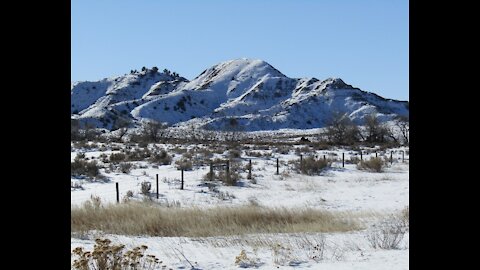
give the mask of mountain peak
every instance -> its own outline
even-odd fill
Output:
[[[333,89],[353,89],[354,87],[345,83],[341,78],[333,77],[329,78],[327,78],[324,82],[326,86],[327,87]]]
[[[253,71],[251,72],[265,71],[269,73],[273,76],[278,76],[285,77],[285,75],[283,74],[267,62],[263,60],[259,59],[243,58],[236,59],[221,62],[213,67],[217,69],[232,70],[237,70],[240,72],[244,72]]]

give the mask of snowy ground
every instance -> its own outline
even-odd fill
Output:
[[[169,267],[173,269],[191,269],[192,265],[197,269],[237,269],[241,267],[246,268],[273,269],[329,269],[336,270],[351,269],[382,270],[386,269],[395,270],[408,269],[409,262],[408,241],[408,232],[404,239],[400,249],[390,250],[372,249],[363,231],[354,233],[322,234],[296,234],[250,235],[235,237],[190,238],[170,237],[131,237],[115,235],[102,235],[116,244],[123,244],[130,249],[136,246],[144,245],[148,246],[146,253],[154,255],[161,260]],[[72,249],[81,246],[92,251],[94,240],[83,240],[72,238],[71,245]],[[240,254],[244,249],[247,258],[236,264],[236,258]],[[313,246],[323,242],[323,252],[316,251]]]
[[[202,179],[209,169],[208,165],[184,172],[185,185],[184,190],[180,190],[180,173],[173,164],[155,167],[146,162],[132,162],[138,167],[127,174],[101,171],[109,180],[105,182],[92,182],[71,178],[72,183],[81,183],[82,189],[72,189],[71,194],[72,205],[78,205],[90,199],[91,195],[99,196],[103,202],[116,202],[115,182],[119,184],[121,199],[130,189],[134,194],[134,198],[141,199],[140,188],[141,182],[149,180],[152,184],[152,192],[156,192],[155,176],[159,174],[159,201],[184,207],[198,206],[209,207],[221,205],[231,206],[255,203],[265,207],[284,207],[289,208],[308,207],[333,211],[369,212],[385,215],[399,211],[409,205],[409,180],[408,153],[402,163],[402,150],[409,150],[406,148],[385,150],[386,157],[390,158],[390,151],[394,151],[394,163],[388,166],[383,173],[375,173],[358,170],[355,164],[346,163],[342,168],[342,152],[347,161],[353,156],[361,157],[357,153],[341,149],[333,150],[319,150],[313,153],[319,157],[337,158],[333,168],[318,176],[306,176],[295,173],[287,162],[300,159],[293,150],[286,154],[273,153],[271,158],[259,157],[249,157],[242,153],[243,166],[251,159],[253,164],[252,173],[256,183],[246,179],[246,173],[241,174],[242,178],[238,186],[219,186],[217,193],[202,185]],[[399,250],[372,249],[366,238],[366,230],[356,232],[332,234],[254,235],[234,237],[188,238],[134,237],[114,235],[107,235],[114,243],[122,243],[128,246],[145,245],[149,246],[147,253],[156,255],[174,269],[187,269],[191,267],[187,260],[199,269],[236,269],[240,266],[235,264],[235,258],[244,249],[251,262],[243,265],[263,269],[289,269],[293,267],[303,269],[408,269],[408,232]],[[312,259],[312,243],[320,241],[324,237],[325,241],[325,255],[318,262]],[[83,246],[91,249],[95,235],[91,235],[81,240],[73,237],[71,247]],[[86,151],[72,148],[72,161],[79,152],[85,152],[87,158],[97,158],[103,153],[109,154],[116,151]],[[375,156],[375,152],[363,153],[363,160]],[[280,159],[280,174],[276,175],[276,157]],[[172,149],[172,145],[158,145],[162,148]],[[270,150],[253,150],[257,152],[273,152]],[[174,161],[182,156],[175,155]]]

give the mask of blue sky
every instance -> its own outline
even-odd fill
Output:
[[[95,80],[127,73],[132,69],[140,69],[144,66],[170,69],[189,79],[193,79],[205,69],[219,62],[244,57],[265,60],[290,78],[315,77],[319,79],[330,77],[340,77],[347,83],[367,91],[374,92],[387,98],[409,100],[409,69],[408,0],[350,0],[298,0],[294,1],[278,0],[252,0],[234,1],[206,0],[202,1],[186,0],[165,1],[155,0],[72,0],[71,15],[71,81]]]

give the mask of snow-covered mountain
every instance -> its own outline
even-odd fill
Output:
[[[334,112],[347,113],[352,120],[361,124],[365,116],[372,113],[377,113],[383,122],[398,116],[409,116],[408,102],[382,98],[374,93],[366,92],[347,84],[338,78],[329,78],[323,81],[315,78],[289,78],[263,60],[238,59],[220,63],[204,71],[191,81],[170,72],[161,73],[155,68],[94,82],[81,82],[73,83],[71,89],[71,107],[72,117],[100,128],[115,129],[120,118],[134,122],[149,119],[167,123],[171,125],[194,125],[198,127],[220,130],[231,128],[232,119],[236,119],[236,127],[245,131],[272,130],[284,128],[302,129],[324,127]]]

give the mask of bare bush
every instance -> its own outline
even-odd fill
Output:
[[[109,161],[113,163],[119,163],[126,160],[126,155],[122,153],[112,153],[109,157]]]
[[[263,156],[262,152],[258,151],[247,151],[244,153],[248,156],[257,157],[261,157]]]
[[[191,159],[183,158],[178,160],[175,163],[177,169],[180,170],[192,170],[193,165]]]
[[[71,188],[76,189],[84,190],[82,189],[84,189],[81,182],[77,181],[76,182],[72,181],[71,182]]]
[[[102,201],[100,197],[92,194],[90,197],[90,200],[88,200],[83,203],[83,207],[84,209],[89,211],[94,210],[99,210],[102,206]]]
[[[167,165],[171,164],[172,160],[172,157],[164,150],[162,150],[158,153],[156,153],[151,156],[150,161],[159,165]]]
[[[357,156],[353,156],[349,159],[347,159],[344,161],[348,164],[357,164],[361,161],[359,157]]]
[[[236,149],[230,149],[228,153],[228,156],[230,159],[239,158],[241,157],[241,151]]]
[[[150,194],[151,190],[151,183],[147,181],[145,181],[141,183],[141,193],[146,196],[148,196]]]
[[[374,172],[382,172],[384,168],[385,162],[379,157],[375,158],[372,158],[368,160],[360,161],[362,162],[358,163],[357,168],[360,170],[364,170]]]
[[[391,217],[376,224],[370,230],[367,235],[367,239],[373,248],[388,249],[398,249],[403,238],[407,230],[405,224],[402,219],[397,216],[391,216]]]
[[[261,259],[256,256],[250,252],[248,254],[245,250],[241,250],[240,254],[239,255],[235,257],[235,265],[237,265],[242,268],[249,268],[253,267],[257,268],[261,266],[262,264]]]
[[[72,253],[76,257],[73,262],[71,268],[75,270],[121,270],[125,269],[138,270],[145,270],[162,269],[166,269],[166,265],[162,265],[161,261],[153,255],[146,255],[144,254],[148,247],[144,245],[136,247],[131,250],[126,250],[124,245],[111,245],[111,240],[107,239],[96,239],[93,251],[85,251],[83,247],[78,247],[73,250]]]
[[[91,179],[100,179],[102,178],[99,170],[100,168],[95,160],[90,162],[80,159],[75,159],[71,164],[71,175],[75,177],[79,177],[84,176]]]
[[[129,151],[125,151],[125,156],[126,154],[125,160],[128,161],[142,161],[147,159],[151,157],[152,155],[151,151],[147,148],[136,148]]]
[[[119,164],[119,170],[123,173],[127,174],[130,173],[131,170],[133,166],[132,164],[133,163],[123,162]]]
[[[232,170],[228,173],[224,171],[221,171],[216,174],[216,176],[215,180],[219,180],[223,182],[225,184],[229,186],[235,186],[240,178],[240,175],[236,172]]]
[[[331,167],[331,163],[329,160],[319,159],[315,159],[315,158],[311,156],[309,157],[303,158],[302,162],[299,161],[297,164],[297,170],[299,170],[301,174],[312,175],[316,175],[320,173],[327,168]]]

